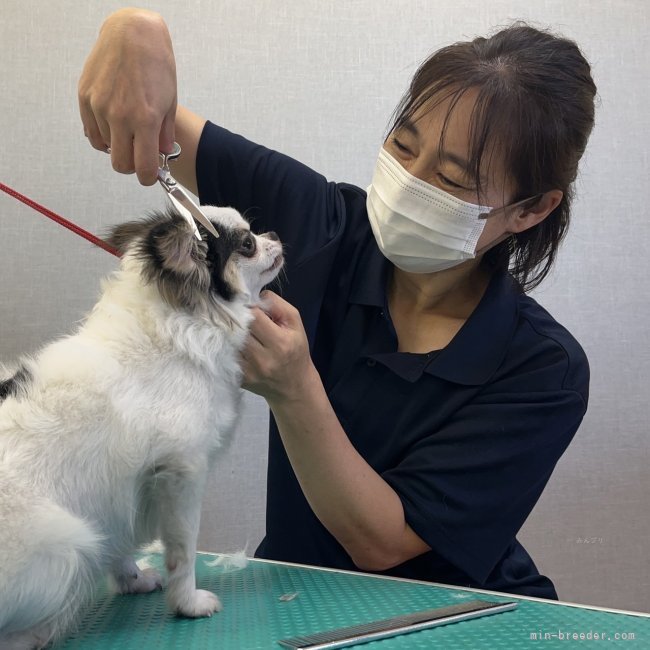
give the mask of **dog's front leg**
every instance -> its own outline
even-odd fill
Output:
[[[160,504],[161,536],[165,549],[165,559],[168,572],[167,600],[171,608],[179,614],[190,617],[204,617],[221,610],[221,604],[216,595],[208,591],[196,589],[195,567],[196,545],[200,520],[201,503],[206,471],[202,469],[187,467],[166,477],[164,489],[164,499]]]

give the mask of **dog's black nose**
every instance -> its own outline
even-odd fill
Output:
[[[268,232],[264,235],[269,239],[275,241],[279,241],[279,237],[278,236],[274,231],[269,231],[271,232]]]

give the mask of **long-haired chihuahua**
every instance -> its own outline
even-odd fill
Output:
[[[166,596],[172,610],[187,617],[208,616],[221,608],[216,595],[196,588],[194,566],[202,494],[208,470],[217,453],[226,446],[236,422],[241,391],[240,355],[251,319],[250,306],[258,301],[260,290],[277,276],[283,264],[282,246],[274,232],[255,236],[239,213],[229,208],[204,208],[220,235],[217,239],[199,226],[203,241],[195,237],[185,220],[175,212],[157,213],[147,219],[116,226],[109,240],[122,254],[120,269],[104,282],[100,300],[74,334],[47,345],[35,356],[23,359],[16,371],[0,383],[0,649],[39,648],[64,635],[103,574],[110,573],[121,593],[146,592],[161,588],[161,577],[152,570],[140,570],[131,556],[140,546],[155,539],[162,539],[168,573]]]

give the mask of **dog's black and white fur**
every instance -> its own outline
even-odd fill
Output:
[[[200,228],[204,241],[198,241],[183,218],[171,212],[115,227],[109,241],[122,252],[121,268],[104,283],[101,298],[75,334],[46,346],[36,356],[24,360],[13,376],[0,381],[0,649],[38,648],[63,636],[101,575],[111,573],[121,592],[147,592],[161,587],[161,576],[138,568],[130,555],[143,544],[160,537],[165,547],[168,604],[176,613],[191,617],[207,616],[221,608],[216,595],[195,588],[194,561],[203,487],[212,458],[227,442],[235,424],[241,381],[239,357],[251,318],[250,305],[258,301],[261,288],[275,278],[283,264],[282,247],[274,233],[256,236],[235,209],[206,207],[205,211],[221,235],[217,239]]]

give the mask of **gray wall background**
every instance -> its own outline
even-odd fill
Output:
[[[584,345],[592,367],[591,403],[587,417],[520,536],[542,570],[554,579],[563,600],[650,612],[649,438],[650,314],[648,295],[650,224],[648,217],[650,5],[644,0],[493,0],[484,3],[467,0],[350,0],[346,2],[246,0],[141,3],[164,14],[174,37],[181,103],[237,132],[294,156],[332,178],[367,186],[389,117],[417,64],[432,50],[456,40],[470,38],[520,18],[551,28],[577,40],[591,62],[600,97],[597,125],[581,169],[572,228],[552,277],[534,294]],[[87,146],[77,112],[76,82],[103,18],[121,5],[115,2],[3,0],[0,16],[0,179],[94,232],[164,204],[161,189],[140,187],[134,177],[112,173],[108,158]],[[100,278],[116,267],[116,260],[4,195],[0,197],[0,360],[9,361],[70,330],[96,300]],[[251,554],[263,533],[267,414],[263,403],[249,396],[234,447],[220,460],[206,498],[200,544],[205,550],[230,551],[246,547]]]

